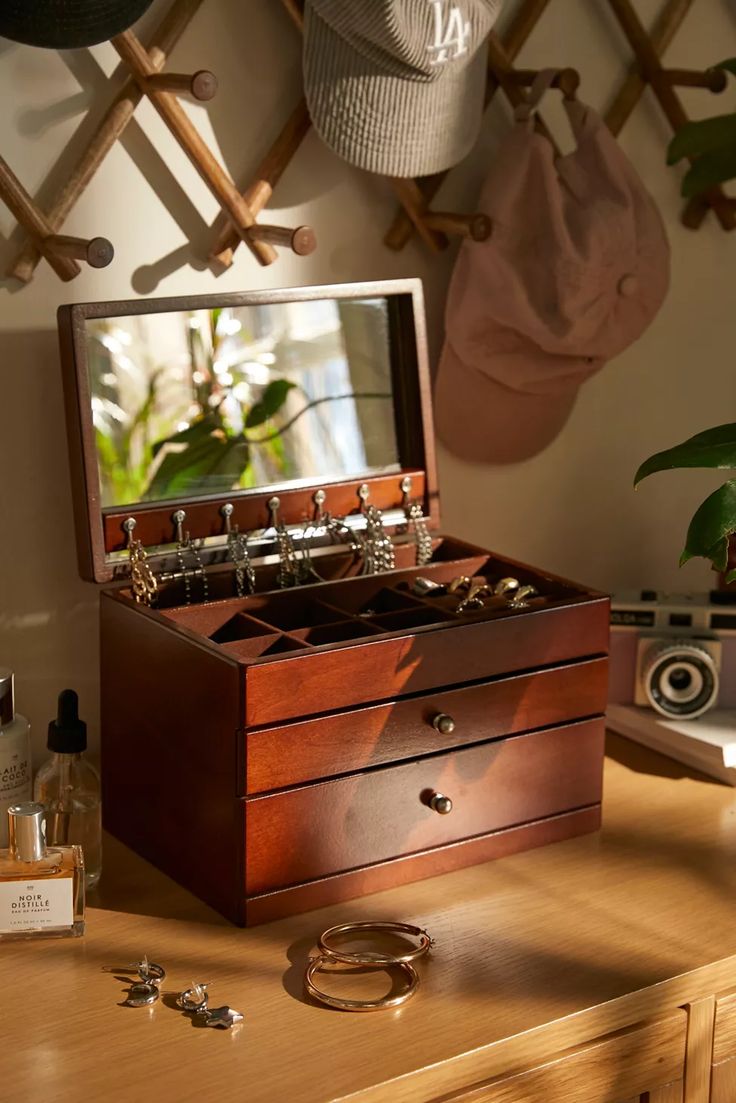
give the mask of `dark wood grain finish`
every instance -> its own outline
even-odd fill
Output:
[[[413,762],[265,796],[245,798],[246,840],[246,893],[252,895],[435,847],[599,802],[601,795],[604,725],[602,718],[497,741]],[[454,805],[449,815],[441,815],[429,805],[434,792],[450,797]]]
[[[103,593],[101,602],[102,756],[102,803],[105,828],[126,844],[231,919],[236,918],[242,894],[243,862],[243,810],[233,796],[240,766],[237,728],[241,705],[237,663],[163,627],[143,611]]]
[[[599,829],[601,820],[600,804],[595,805],[419,853],[284,889],[249,897],[244,901],[238,922],[251,926],[297,913],[323,907],[476,864],[487,862],[533,848],[558,842]],[[491,892],[493,873],[488,869],[488,885]]]
[[[408,634],[363,641],[359,646],[321,650],[308,649],[280,662],[258,663],[245,668],[245,726],[254,727],[432,690],[439,686],[450,686],[607,653],[609,633],[609,603],[607,599],[580,599],[564,604],[522,611],[494,620],[449,624]]]
[[[596,659],[531,674],[520,675],[454,690],[439,690],[422,696],[315,718],[301,723],[248,731],[246,737],[244,793],[250,794],[273,790],[423,755],[603,713],[607,699],[607,659]],[[443,734],[432,725],[439,713],[451,716],[455,725],[453,732]]]

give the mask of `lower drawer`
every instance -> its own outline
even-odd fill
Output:
[[[271,795],[245,798],[246,893],[250,895],[308,881],[476,836],[600,802],[601,796],[604,724],[603,717],[476,746],[397,766],[383,768]],[[447,815],[437,811],[436,793],[450,798],[453,807]]]

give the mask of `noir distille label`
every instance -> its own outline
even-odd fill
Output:
[[[35,881],[24,881],[0,882],[0,933],[8,933],[41,928],[71,927],[73,923],[73,880],[70,876],[56,879],[52,878]]]

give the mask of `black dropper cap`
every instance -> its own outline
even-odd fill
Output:
[[[78,710],[78,695],[74,690],[66,689],[59,694],[57,720],[49,722],[47,745],[48,749],[56,753],[74,754],[84,752],[87,747],[87,727],[85,722],[79,719]]]

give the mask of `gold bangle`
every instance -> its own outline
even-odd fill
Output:
[[[380,921],[368,921],[341,924],[330,928],[321,935],[318,943],[319,949],[324,956],[347,964],[361,964],[369,967],[380,968],[394,965],[411,963],[426,953],[434,943],[429,934],[420,927],[400,922]],[[388,931],[401,934],[407,934],[420,939],[420,945],[402,955],[383,954],[370,951],[365,952],[340,950],[329,945],[328,939],[343,935],[364,931]]]
[[[326,964],[335,964],[333,957],[317,956],[309,960],[305,973],[305,988],[309,996],[328,1007],[351,1012],[368,1012],[398,1007],[408,1001],[415,993],[419,985],[419,977],[412,965],[404,962],[395,962],[381,966],[374,962],[370,963],[375,967],[389,970],[393,968],[400,969],[408,980],[407,989],[395,996],[386,996],[376,1000],[363,1000],[341,999],[323,992],[314,985],[313,978]]]

